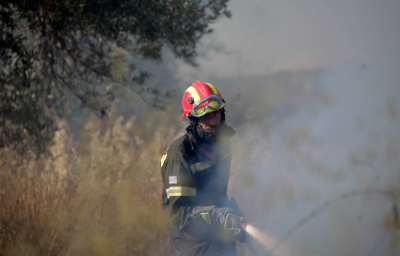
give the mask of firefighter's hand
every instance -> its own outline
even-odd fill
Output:
[[[224,226],[224,230],[225,230],[231,233],[235,240],[239,241],[240,242],[244,242],[246,237],[246,231],[242,229],[242,225],[247,225],[245,220],[244,217],[240,217],[236,215],[230,213],[228,214],[227,214]]]
[[[219,208],[215,209],[215,211],[218,215],[217,220],[218,218],[219,226],[230,233],[234,238],[234,239],[239,241],[240,242],[244,242],[246,236],[246,232],[241,229],[241,224],[245,223],[245,220],[243,216],[243,213],[239,210],[227,207],[223,207],[225,208]]]
[[[238,241],[243,243],[244,241],[245,243],[246,237],[246,232],[241,229],[239,229],[235,232],[233,232],[233,235],[234,239]]]
[[[242,217],[244,216],[242,212],[240,210],[228,207],[223,207],[219,208],[215,208],[213,212],[213,217],[214,215],[217,221],[217,225],[223,229],[226,222],[228,214],[232,215],[233,216]]]

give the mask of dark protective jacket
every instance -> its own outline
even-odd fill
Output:
[[[161,158],[161,173],[163,182],[162,203],[163,210],[167,220],[167,225],[173,241],[177,255],[191,255],[195,256],[204,255],[225,255],[229,256],[236,255],[235,240],[225,231],[214,225],[210,225],[205,221],[194,221],[192,217],[199,211],[203,211],[206,206],[211,208],[224,207],[238,207],[229,202],[227,195],[227,189],[230,170],[231,156],[231,150],[230,137],[235,133],[233,129],[222,123],[217,143],[214,144],[216,155],[215,162],[200,150],[199,146],[195,142],[188,126],[186,134],[173,142],[167,150],[166,154]]]

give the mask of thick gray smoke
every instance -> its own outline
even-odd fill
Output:
[[[268,249],[274,248],[275,254],[290,255],[279,251],[294,251],[294,255],[396,255],[400,252],[398,220],[394,212],[400,200],[400,159],[397,154],[400,150],[399,86],[400,74],[393,71],[400,70],[400,62],[394,63],[380,63],[370,66],[346,66],[299,72],[287,72],[265,77],[248,78],[241,81],[229,80],[219,80],[221,91],[228,93],[227,120],[238,131],[233,142],[234,146],[230,188],[231,196],[235,196],[243,209],[249,224],[263,224],[258,235]],[[262,252],[264,246],[258,246]]]

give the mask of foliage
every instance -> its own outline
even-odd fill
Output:
[[[230,17],[226,4],[228,0],[191,1],[183,0],[67,0],[63,1],[43,0],[2,1],[0,5],[1,20],[0,33],[0,148],[10,145],[34,145],[42,152],[50,141],[56,129],[54,121],[55,115],[62,116],[65,105],[72,100],[68,95],[73,95],[83,106],[98,110],[101,116],[105,115],[108,102],[114,99],[116,90],[121,87],[126,87],[140,95],[147,93],[157,96],[149,104],[156,105],[159,99],[166,96],[144,84],[149,74],[135,66],[134,58],[140,58],[161,61],[161,50],[165,46],[171,49],[175,56],[195,66],[196,46],[202,36],[212,31],[207,26],[222,16]]]

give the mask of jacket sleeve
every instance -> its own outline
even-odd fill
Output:
[[[166,211],[168,219],[172,217],[176,214],[180,207],[194,206],[197,205],[197,192],[196,183],[194,179],[190,173],[190,170],[184,160],[173,157],[168,157],[162,165],[161,170],[163,182],[163,192],[162,197],[164,210]]]

